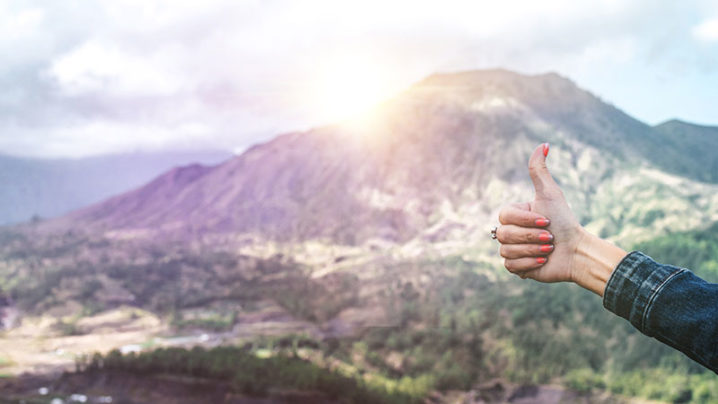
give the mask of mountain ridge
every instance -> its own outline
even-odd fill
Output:
[[[336,124],[301,132],[290,132],[251,148],[243,154],[206,170],[195,167],[168,173],[141,188],[75,212],[53,223],[76,224],[92,229],[128,231],[143,229],[187,240],[208,233],[242,233],[285,242],[324,239],[353,246],[377,239],[403,244],[415,239],[450,240],[473,239],[483,232],[482,223],[488,222],[502,201],[516,199],[530,192],[525,172],[525,157],[536,144],[547,140],[555,145],[552,158],[557,167],[557,180],[579,199],[574,201],[580,216],[590,222],[607,214],[596,207],[591,198],[600,190],[608,195],[614,190],[600,186],[621,172],[653,167],[691,178],[690,174],[707,163],[677,157],[685,154],[685,148],[665,149],[665,135],[577,86],[574,82],[554,73],[528,76],[501,69],[432,75],[382,105],[367,118],[368,125]],[[175,183],[167,180],[175,174],[202,171],[191,182]],[[657,183],[647,174],[635,174],[644,182]],[[609,216],[610,222],[625,220],[614,213]],[[611,224],[602,224],[599,231],[610,231]],[[504,195],[499,199],[489,194],[498,190]],[[682,190],[670,190],[682,199]]]
[[[0,182],[3,186],[0,191],[0,224],[18,223],[35,218],[45,218],[58,216],[145,184],[154,177],[173,167],[193,162],[214,163],[230,157],[232,153],[212,150],[203,151],[193,151],[130,153],[98,156],[75,159],[63,158],[43,159],[0,155]]]
[[[700,125],[674,119],[655,126],[654,130],[657,134],[664,149],[675,150],[681,155],[679,162],[694,174],[696,178],[702,181],[714,183],[718,182],[718,158],[713,151],[718,149],[718,126]],[[690,168],[695,167],[699,169]]]

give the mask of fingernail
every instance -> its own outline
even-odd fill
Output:
[[[540,247],[540,251],[543,252],[548,252],[552,251],[553,247],[553,245],[547,244],[545,245],[541,245]]]
[[[547,232],[544,232],[539,235],[539,240],[542,241],[550,241],[553,239],[553,235]]]
[[[537,263],[542,264],[546,263],[547,259],[544,257],[539,257],[536,259]]]
[[[549,151],[549,143],[544,143],[543,146],[543,154],[545,158],[548,155]]]
[[[550,221],[547,219],[536,219],[535,223],[537,226],[541,226],[541,227],[549,225]]]

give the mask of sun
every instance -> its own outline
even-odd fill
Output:
[[[392,82],[390,70],[373,60],[361,58],[344,57],[323,64],[317,71],[316,83],[313,87],[310,99],[318,115],[326,122],[337,122],[355,118],[391,96],[398,90]]]

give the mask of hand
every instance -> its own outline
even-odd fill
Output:
[[[549,149],[549,144],[543,144],[535,149],[529,161],[529,171],[535,190],[535,199],[530,202],[509,205],[501,210],[499,217],[501,224],[497,231],[497,238],[502,245],[500,251],[505,260],[505,266],[509,271],[522,277],[544,282],[576,281],[576,258],[578,247],[586,234],[569,207],[560,188],[550,175],[546,165],[546,159]],[[547,247],[546,238],[552,234],[552,247]],[[545,223],[540,219],[548,219],[548,226],[543,229]]]

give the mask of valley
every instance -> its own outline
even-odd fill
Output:
[[[191,165],[172,169],[143,186],[65,215],[0,229],[0,286],[5,302],[0,350],[0,370],[17,398],[36,397],[37,384],[23,384],[22,373],[42,374],[65,398],[73,385],[116,396],[120,379],[138,388],[126,400],[141,403],[149,388],[132,373],[169,383],[210,383],[226,402],[361,402],[369,395],[377,402],[647,402],[708,402],[718,394],[716,377],[683,356],[646,337],[602,308],[600,299],[570,284],[543,285],[518,279],[505,271],[489,232],[503,203],[530,199],[532,190],[526,170],[526,157],[537,143],[551,141],[550,168],[585,228],[628,249],[639,248],[677,265],[687,265],[709,280],[717,281],[718,187],[713,177],[700,174],[718,161],[715,155],[681,147],[705,147],[718,139],[718,128],[696,128],[679,122],[656,129],[634,119],[556,74],[526,76],[500,69],[430,76],[374,111],[362,125],[346,123],[283,135],[214,166]],[[662,140],[685,133],[692,139],[659,155]],[[222,362],[223,355],[234,355],[248,370]]]

